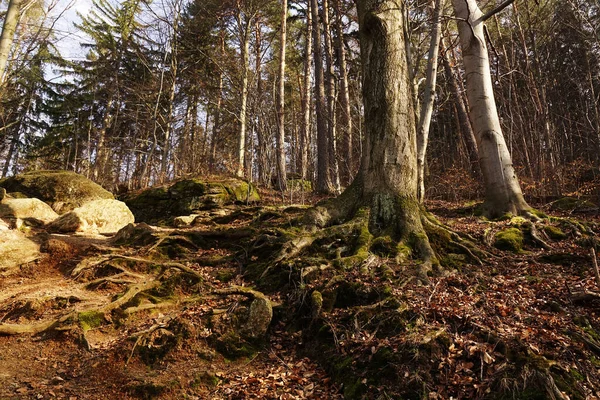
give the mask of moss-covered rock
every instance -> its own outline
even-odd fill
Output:
[[[200,179],[188,179],[177,182],[168,187],[153,188],[137,193],[124,196],[122,200],[127,204],[134,214],[137,221],[157,223],[164,222],[170,218],[175,217],[189,215],[228,204],[235,203],[257,202],[261,199],[254,186],[242,180],[232,179],[216,182],[210,182]]]
[[[551,210],[556,211],[579,212],[583,212],[591,210],[598,210],[598,206],[588,200],[574,197],[565,197],[555,201],[551,205]]]
[[[101,325],[104,320],[104,314],[98,311],[94,310],[84,311],[78,314],[78,320],[81,327],[84,332],[98,327]]]
[[[545,225],[543,229],[546,234],[550,239],[557,240],[562,240],[567,238],[567,234],[566,234],[559,228],[555,226],[549,225]]]
[[[520,229],[516,228],[508,228],[508,229],[498,232],[495,236],[494,246],[501,250],[506,250],[511,251],[517,253],[521,252],[523,247],[524,237],[523,233]]]
[[[0,180],[0,187],[5,188],[8,193],[18,192],[32,198],[37,198],[49,204],[57,213],[61,214],[72,210],[92,200],[107,199],[115,199],[112,194],[97,184],[83,176],[70,171],[62,171],[34,171],[18,175]]]

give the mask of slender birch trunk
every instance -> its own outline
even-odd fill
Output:
[[[241,80],[241,97],[239,114],[238,118],[239,122],[238,153],[238,163],[236,173],[237,177],[243,178],[245,174],[245,161],[246,141],[247,119],[248,81],[249,83],[249,52],[250,36],[249,32],[250,20],[242,21],[242,18],[246,18],[240,15],[238,18],[238,23],[241,45],[242,77]]]
[[[22,0],[10,0],[3,25],[2,32],[0,36],[0,87],[4,81],[4,80],[8,58],[14,38],[15,31],[19,20],[19,16]]]
[[[431,119],[433,112],[437,80],[437,72],[439,48],[441,35],[441,14],[444,4],[444,0],[435,0],[433,3],[433,24],[431,34],[431,39],[429,51],[424,95],[417,128],[417,154],[418,176],[418,198],[420,202],[423,202],[425,195],[424,179],[426,155]]]
[[[308,151],[310,143],[311,121],[311,92],[312,81],[311,76],[312,52],[312,21],[311,0],[307,0],[307,12],[306,16],[307,20],[306,34],[304,71],[301,106],[303,115],[300,136],[300,174],[303,180],[307,178],[308,168]]]
[[[487,48],[484,33],[484,17],[475,0],[452,0],[456,16],[459,20],[458,25],[462,51],[466,74],[467,96],[469,100],[470,116],[477,142],[479,153],[479,158],[485,185],[485,191],[484,214],[489,217],[498,217],[508,213],[515,214],[527,214],[531,208],[524,199],[501,128],[494,96]]]
[[[277,164],[278,184],[281,191],[287,190],[286,162],[285,147],[285,73],[286,51],[287,8],[287,0],[282,0],[282,9],[281,20],[280,39],[279,82],[277,101],[278,133],[276,137],[277,159]]]

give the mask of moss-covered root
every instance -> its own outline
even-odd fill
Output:
[[[34,335],[50,331],[57,329],[75,317],[75,313],[71,312],[58,318],[41,322],[29,324],[0,324],[0,335],[10,336],[27,334]]]
[[[311,208],[305,213],[303,221],[306,227],[323,228],[330,225],[343,223],[351,219],[362,201],[361,194],[358,183],[359,179],[356,179],[354,183],[343,192],[340,196],[320,202],[315,207]]]
[[[483,260],[494,256],[483,250],[473,243],[470,239],[462,237],[457,233],[441,223],[437,220],[429,213],[423,210],[421,214],[421,221],[428,236],[435,244],[435,248],[441,248],[457,250],[466,255],[471,259],[471,261],[479,265],[483,265]]]
[[[270,301],[263,293],[244,287],[239,287],[235,286],[230,288],[215,290],[214,293],[222,296],[235,295],[239,295],[244,296],[252,300],[247,320],[240,328],[240,333],[249,339],[256,340],[262,338],[266,333],[271,322],[273,315],[272,306]]]

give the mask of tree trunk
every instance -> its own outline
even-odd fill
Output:
[[[245,162],[246,140],[247,118],[248,81],[249,69],[249,47],[250,37],[249,30],[251,21],[243,21],[241,20],[246,17],[238,16],[238,25],[241,44],[240,48],[241,52],[242,71],[241,84],[241,94],[239,116],[238,159],[238,163],[236,173],[237,177],[243,178],[245,174]]]
[[[336,20],[335,24],[336,36],[336,44],[338,59],[337,58],[340,77],[340,104],[341,108],[340,121],[340,127],[342,131],[342,167],[340,171],[343,183],[346,187],[351,182],[354,169],[353,140],[352,123],[349,88],[346,55],[344,43],[342,21],[342,14],[340,0],[334,0],[334,6],[336,13]]]
[[[334,193],[335,191],[331,177],[329,154],[329,140],[328,136],[327,111],[325,96],[322,47],[318,10],[319,8],[317,0],[311,0],[311,6],[313,33],[313,42],[315,73],[316,109],[317,137],[317,176],[316,191],[324,193]]]
[[[4,81],[5,71],[6,73],[6,67],[14,36],[19,19],[20,8],[22,0],[10,0],[8,5],[0,39],[0,87]]]
[[[278,133],[276,137],[278,186],[282,192],[287,190],[286,162],[285,145],[285,73],[286,49],[287,7],[287,0],[282,0],[281,28],[280,33],[280,39],[279,82],[277,101]]]
[[[209,169],[214,172],[216,158],[217,141],[220,132],[221,116],[221,112],[223,97],[224,79],[224,75],[221,69],[217,67],[219,71],[218,80],[218,90],[215,111],[213,126],[211,137],[211,142]],[[222,59],[225,54],[225,33],[223,28],[220,35],[220,48]]]
[[[531,208],[524,199],[501,128],[494,97],[487,47],[485,42],[483,14],[477,5],[476,0],[452,0],[458,21],[459,33],[466,75],[467,95],[469,102],[470,116],[478,147],[480,164],[485,184],[485,191],[484,214],[489,217],[498,217],[508,213],[517,215],[522,214],[527,214]]]
[[[469,158],[470,170],[473,176],[477,176],[479,168],[478,165],[478,153],[476,140],[471,125],[463,96],[459,84],[453,71],[448,57],[448,50],[444,44],[444,40],[442,38],[443,50],[442,48],[443,55],[442,60],[445,76],[454,100],[458,125],[461,134],[466,144]]]
[[[331,177],[335,192],[339,194],[340,186],[339,167],[337,149],[337,129],[336,106],[336,91],[335,74],[333,62],[333,50],[331,34],[331,26],[329,18],[329,9],[328,0],[322,0],[322,22],[324,35],[325,53],[325,61],[326,65],[325,82],[327,97],[328,133],[330,171]]]
[[[352,184],[337,198],[317,206],[307,214],[308,221],[318,226],[342,222],[352,217],[362,206],[370,208],[368,225],[370,233],[377,236],[389,236],[400,243],[400,247],[410,247],[424,261],[421,272],[429,270],[435,257],[422,224],[422,215],[417,196],[417,157],[414,109],[405,47],[404,22],[405,3],[401,0],[356,0],[359,18],[361,53],[364,78],[363,95],[365,114],[365,136],[363,156],[360,169]]]
[[[424,181],[426,154],[431,119],[433,111],[437,78],[437,72],[439,48],[441,33],[441,14],[444,4],[444,0],[435,0],[433,10],[433,16],[434,20],[431,35],[431,39],[429,51],[424,95],[417,128],[417,142],[418,182],[418,197],[420,202],[423,202],[425,195],[425,190]]]
[[[300,136],[300,161],[299,169],[302,179],[306,179],[308,171],[308,152],[310,143],[311,121],[311,103],[311,87],[312,41],[312,21],[311,0],[307,0],[307,12],[306,16],[307,22],[306,34],[305,55],[304,72],[301,102],[302,116],[303,114]]]

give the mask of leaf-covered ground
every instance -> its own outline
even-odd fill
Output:
[[[356,398],[382,399],[521,398],[591,399],[600,397],[600,322],[598,318],[600,288],[594,274],[591,248],[596,244],[597,214],[560,215],[544,223],[560,229],[566,237],[541,232],[548,249],[525,239],[523,251],[517,253],[492,247],[496,233],[521,222],[510,221],[490,222],[473,216],[474,207],[433,201],[427,208],[446,225],[471,239],[490,255],[480,265],[454,253],[441,254],[447,273],[431,277],[427,285],[413,279],[415,260],[400,264],[391,259],[371,257],[353,268],[336,264],[349,236],[317,241],[291,259],[270,266],[263,275],[251,274],[250,267],[264,261],[259,250],[274,250],[286,234],[298,231],[296,222],[303,208],[240,206],[209,215],[195,227],[153,229],[154,240],[141,235],[120,244],[109,238],[69,238],[52,234],[54,244],[42,260],[24,266],[17,274],[0,277],[0,324],[28,325],[74,313],[80,315],[40,334],[0,336],[0,398],[67,399],[181,398],[198,399],[325,399]],[[256,287],[273,303],[273,319],[264,340],[224,339],[248,306],[245,296],[217,294],[231,287]],[[98,316],[83,311],[117,303],[129,287],[148,282],[160,278],[160,285],[138,293],[128,303]],[[72,275],[84,262],[89,268]]]

